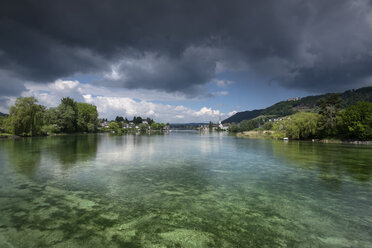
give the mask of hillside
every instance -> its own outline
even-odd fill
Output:
[[[325,98],[332,93],[322,94],[323,95],[310,96],[304,97],[297,101],[282,101],[262,110],[255,110],[249,111],[239,112],[232,116],[224,120],[223,123],[231,123],[233,122],[238,123],[243,120],[247,120],[252,119],[260,115],[284,116],[292,114],[299,110],[304,109],[314,109],[321,98]],[[344,92],[340,94],[342,101],[342,106],[345,107],[352,105],[362,100],[372,102],[372,87],[365,87],[355,90],[349,90]]]
[[[255,118],[259,116],[263,110],[261,109],[257,110],[255,110],[249,111],[239,112],[228,118],[222,121],[223,124],[227,123],[231,123],[233,122],[237,123],[243,120],[247,120]]]
[[[0,112],[0,116],[8,116],[8,114],[3,114],[5,113]]]

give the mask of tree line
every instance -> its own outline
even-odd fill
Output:
[[[62,98],[59,106],[47,109],[46,107],[39,104],[37,99],[33,97],[21,97],[16,99],[15,104],[9,109],[9,116],[2,121],[2,126],[5,132],[21,136],[27,136],[48,135],[54,133],[64,133],[87,132],[96,132],[99,124],[97,108],[94,105],[75,101],[69,97]]]
[[[341,104],[342,100],[338,94],[329,94],[327,97],[319,100],[316,109],[309,111],[301,111],[291,115],[281,118],[275,122],[269,121],[267,116],[246,121],[236,124],[232,124],[228,130],[232,132],[240,132],[254,130],[269,130],[274,131],[273,138],[282,138],[287,137],[291,139],[327,139],[332,138],[346,140],[372,140],[372,103],[365,101],[360,101],[346,108],[342,108]]]
[[[121,116],[116,116],[115,121],[116,122],[119,124],[129,124],[131,122],[135,124],[136,125],[138,125],[144,122],[145,120],[150,126],[153,122],[154,124],[154,120],[148,117],[145,119],[139,116],[134,116],[132,121],[129,121],[126,116],[125,118]]]
[[[117,116],[114,121],[110,121],[108,127],[106,127],[102,128],[102,131],[109,131],[113,132],[118,135],[120,135],[132,133],[137,133],[138,131],[141,133],[147,133],[151,131],[161,131],[169,128],[170,124],[168,122],[167,124],[161,123],[156,123],[153,119],[149,118],[144,119],[144,118],[138,116],[137,118],[135,115],[132,121],[128,121],[127,117]],[[133,125],[128,125],[128,124],[132,124]]]

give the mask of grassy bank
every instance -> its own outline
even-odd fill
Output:
[[[246,138],[261,139],[274,139],[274,135],[275,131],[270,130],[266,130],[264,131],[246,131],[237,133],[237,136],[240,137]]]
[[[237,137],[255,139],[276,139],[280,140],[283,138],[278,138],[278,135],[275,135],[275,131],[269,130],[262,131],[258,131],[254,130],[255,131],[248,131],[236,133]],[[321,143],[331,143],[354,144],[361,145],[359,144],[366,145],[372,145],[372,141],[349,140],[348,140],[334,139],[306,139],[301,141],[309,141]]]

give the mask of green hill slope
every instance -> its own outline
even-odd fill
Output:
[[[321,95],[311,96],[304,97],[297,101],[282,101],[262,110],[255,110],[249,111],[239,112],[232,116],[224,120],[222,123],[231,123],[233,122],[238,123],[244,120],[249,120],[254,118],[260,115],[281,116],[285,116],[290,115],[294,113],[299,110],[311,109],[315,109],[318,102],[321,98],[324,98],[331,94],[331,93]],[[352,105],[362,100],[372,102],[372,87],[365,87],[355,90],[349,90],[344,92],[340,94],[342,101],[342,106],[345,107]]]
[[[255,110],[249,111],[239,112],[228,118],[222,121],[223,125],[225,123],[231,123],[233,122],[237,123],[243,120],[247,120],[255,118],[259,116],[263,110],[261,109],[257,110]]]

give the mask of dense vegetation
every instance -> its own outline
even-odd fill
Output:
[[[334,94],[329,94],[320,95],[304,97],[297,101],[282,101],[262,110],[255,110],[251,111],[239,112],[227,119],[222,122],[225,123],[231,123],[233,122],[238,123],[244,120],[249,120],[257,117],[261,115],[269,116],[282,117],[292,115],[298,111],[305,110],[312,110],[316,111],[318,104],[321,99],[325,99]],[[341,108],[345,108],[352,105],[355,105],[357,102],[362,101],[372,102],[372,87],[365,87],[355,90],[349,90],[339,94],[340,100],[339,104]]]
[[[6,132],[21,136],[29,136],[44,135],[54,133],[94,132],[97,131],[98,125],[99,124],[96,106],[86,103],[79,103],[68,97],[61,100],[61,104],[57,107],[47,109],[45,106],[39,105],[37,100],[33,97],[21,97],[16,100],[15,105],[10,108],[9,115],[7,118],[3,118],[0,124]]]
[[[277,138],[282,138],[287,137],[291,139],[327,139],[332,138],[347,140],[372,140],[372,103],[365,101],[360,101],[353,105],[343,108],[341,97],[337,94],[328,94],[326,98],[319,99],[315,110],[300,111],[285,117],[277,119],[263,116],[250,120],[231,125],[229,131],[234,132],[240,132],[254,130],[260,130],[258,131],[269,130],[274,131],[272,137]]]
[[[151,131],[161,131],[169,128],[169,123],[156,123],[152,118],[143,118],[139,116],[134,116],[133,120],[129,121],[126,117],[117,116],[114,121],[107,122],[107,119],[98,119],[98,114],[96,106],[87,103],[77,102],[68,97],[61,99],[60,105],[56,107],[47,109],[45,106],[39,105],[37,100],[33,97],[21,97],[16,100],[15,105],[10,108],[9,115],[0,115],[0,135],[5,136],[11,134],[22,136],[29,136],[46,135],[62,133],[79,133],[86,132],[91,133],[99,131],[108,131],[117,134],[137,133],[138,132],[145,133]]]
[[[255,110],[249,111],[239,112],[232,116],[222,121],[223,124],[228,123],[233,123],[233,122],[237,123],[242,121],[243,120],[249,120],[257,117],[261,115],[261,112],[264,110],[259,109],[261,110]]]

